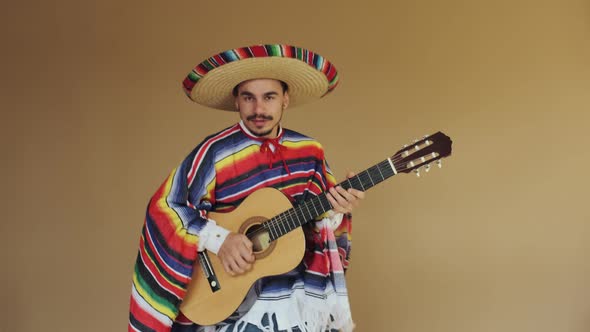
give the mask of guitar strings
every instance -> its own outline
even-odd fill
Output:
[[[315,215],[320,215],[324,212],[332,208],[332,207],[324,193],[314,197],[298,206],[288,210],[265,223],[268,227],[270,231],[278,229],[278,233],[285,233],[301,225],[314,218],[311,208],[316,212]],[[359,173],[358,178],[362,181],[367,182],[366,177],[371,180],[372,186],[376,183],[371,179],[377,175],[381,175],[382,179],[377,181],[377,183],[385,179],[382,173],[379,169],[379,164],[367,170]],[[295,227],[291,227],[290,220],[293,220]],[[305,221],[302,224],[300,216],[301,215]],[[305,209],[309,214],[309,218],[306,216]],[[288,222],[288,227],[284,227],[285,222]],[[350,187],[354,187],[348,180]],[[293,216],[297,217],[296,221],[294,220]],[[385,164],[384,160],[381,164]],[[300,213],[296,210],[300,209]]]
[[[270,232],[274,230],[281,235],[307,222],[308,222],[304,212],[303,207],[307,209],[310,215],[310,220],[313,220],[313,214],[311,213],[310,206],[317,212],[319,207],[322,212],[329,210],[325,208],[322,199],[323,199],[330,208],[333,208],[323,193],[296,207],[290,209],[271,219],[264,223]],[[371,186],[367,187],[369,188],[378,183],[382,182],[385,178],[381,169],[384,166],[388,166],[388,160],[385,160],[380,163],[360,173],[356,177],[361,180],[360,184],[362,190],[362,181],[367,183],[366,179],[368,178],[371,182]],[[294,214],[297,218],[298,225],[292,228],[291,228],[289,222],[289,228],[284,232],[285,227],[279,227],[284,225],[285,221],[292,219]],[[354,187],[351,182],[351,180],[356,180],[354,176],[353,178],[345,180],[349,185],[350,187]],[[375,181],[372,179],[378,175],[382,176],[380,180]],[[299,214],[304,218],[305,222],[301,223],[300,221]],[[402,158],[398,155],[393,158],[398,161]],[[301,213],[296,212],[298,207],[301,211]],[[259,229],[256,233],[263,231],[263,229]],[[344,180],[340,185],[343,185]],[[318,213],[319,216],[322,213]]]
[[[310,206],[315,210],[318,216],[322,213],[317,213],[318,209],[323,212],[329,210],[324,207],[323,200],[331,208],[333,208],[325,196],[325,194],[322,194],[311,199],[296,207],[290,209],[263,223],[263,229],[259,229],[253,232],[255,234],[265,231],[271,232],[271,236],[275,237],[273,232],[281,236],[295,228],[307,222],[313,220],[314,216],[311,212]],[[366,179],[368,178],[371,182],[371,186],[367,187],[369,188],[385,179],[382,170],[383,166],[387,164],[389,160],[386,160],[358,174],[356,178],[360,180],[360,189],[364,189],[362,185],[363,182],[367,183]],[[401,155],[397,155],[393,157],[396,162],[402,159]],[[350,181],[355,179],[354,177],[346,180],[350,187],[354,187]],[[309,220],[305,215],[304,207],[307,209],[310,216]],[[377,179],[376,183],[373,179],[376,175],[381,175],[381,180]],[[299,217],[300,215],[306,220],[302,223]],[[291,227],[290,220],[293,220],[295,226]],[[398,165],[397,169],[405,169]],[[294,220],[293,216],[297,217],[297,221]],[[287,222],[288,227],[284,225]],[[300,209],[300,213],[296,210]]]
[[[314,216],[309,207],[313,208],[318,216],[327,211],[332,208],[325,194],[325,192],[306,201],[301,204],[286,211],[262,223],[262,227],[253,231],[248,235],[256,235],[267,231],[271,233],[271,237],[277,238],[302,225],[314,219]],[[342,185],[347,181],[350,188],[354,188],[352,181],[359,180],[360,189],[364,190],[362,183],[369,184],[367,180],[370,180],[370,185],[367,189],[383,181],[394,174],[385,177],[382,172],[388,170],[392,171],[387,159],[361,172],[354,177],[346,180],[337,185]],[[391,159],[394,164],[404,158],[398,154]],[[304,207],[309,212],[310,218],[306,218]],[[290,220],[293,220],[294,227],[291,227]],[[304,222],[301,222],[299,216],[303,217]],[[329,207],[325,208],[323,202]],[[395,169],[400,169],[399,165]],[[380,180],[377,176],[381,176]],[[317,212],[322,210],[322,213]]]

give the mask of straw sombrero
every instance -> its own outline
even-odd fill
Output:
[[[235,111],[234,98],[232,91],[235,86],[244,81],[259,78],[267,78],[281,80],[289,86],[290,108],[299,105],[319,99],[329,93],[337,86],[339,78],[336,68],[327,60],[318,54],[303,48],[293,46],[276,44],[267,44],[238,48],[225,51],[210,57],[196,66],[183,81],[183,88],[187,95],[194,101],[202,105],[221,110]]]

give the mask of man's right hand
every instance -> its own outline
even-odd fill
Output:
[[[236,233],[229,233],[220,248],[217,255],[220,259],[226,272],[231,275],[234,276],[242,274],[250,270],[255,260],[252,249],[252,243],[245,235]]]

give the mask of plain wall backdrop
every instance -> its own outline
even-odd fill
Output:
[[[347,170],[359,171],[395,153],[404,144],[442,129],[454,140],[453,155],[425,176],[399,175],[371,190],[354,215],[352,264],[347,278],[357,331],[441,332],[584,332],[590,330],[590,227],[588,153],[590,121],[590,5],[589,1],[309,1],[297,2],[265,1],[65,1],[35,1],[4,3],[0,23],[2,187],[0,323],[1,332],[57,331],[120,331],[126,329],[132,270],[147,202],[165,177],[207,135],[237,122],[238,114],[207,109],[191,102],[181,90],[181,81],[198,62],[222,50],[259,43],[284,43],[306,47],[327,57],[338,67],[342,82],[332,94],[319,102],[287,111],[283,124],[322,141],[334,173],[342,180]]]

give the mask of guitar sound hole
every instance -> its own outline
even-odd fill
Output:
[[[253,244],[253,252],[256,254],[260,253],[267,249],[271,244],[269,232],[259,224],[255,224],[250,227],[246,230],[246,236],[250,239]]]

